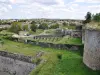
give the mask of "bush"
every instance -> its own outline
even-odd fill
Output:
[[[57,56],[58,59],[62,59],[62,54],[60,53],[58,53]]]
[[[59,24],[54,24],[56,25],[52,25],[51,24],[50,29],[54,29],[59,28]]]
[[[41,26],[40,24],[38,28],[41,29],[48,29],[48,25],[46,23],[42,23]]]
[[[36,24],[31,24],[31,27],[30,27],[32,31],[36,32],[37,26]]]
[[[9,30],[11,32],[17,33],[18,35],[19,31],[23,30],[21,28],[21,24],[18,22],[13,22]]]
[[[23,28],[24,31],[28,31],[29,29],[28,30],[28,25],[24,25]]]
[[[40,63],[41,59],[39,58],[34,58],[36,59],[32,60],[32,62],[38,65]]]

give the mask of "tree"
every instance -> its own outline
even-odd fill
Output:
[[[24,31],[28,31],[29,29],[28,30],[28,25],[24,25],[23,28]]]
[[[36,24],[36,22],[34,21],[32,21],[31,24]]]
[[[50,28],[50,29],[54,29],[59,28],[59,24],[53,24],[55,25],[51,25]]]
[[[21,32],[22,28],[21,30],[21,24],[18,22],[13,22],[9,30],[10,31],[18,34],[20,30]]]
[[[32,31],[36,32],[37,26],[36,24],[31,24],[31,27],[30,27]]]
[[[68,24],[69,23],[63,22],[63,26],[67,26]]]
[[[88,11],[85,17],[87,19],[82,23],[87,23],[91,22],[92,16],[93,15],[89,12]]]
[[[97,14],[93,15],[93,21],[100,22],[100,13],[95,13]]]
[[[48,25],[45,23],[41,23],[43,24],[40,24],[38,28],[41,29],[48,29]]]

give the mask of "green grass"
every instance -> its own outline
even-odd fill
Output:
[[[54,38],[42,39],[32,39],[33,41],[44,42],[48,43],[61,44],[68,44],[77,45],[81,45],[82,43],[82,42],[81,38],[75,38],[66,36],[62,38],[60,38],[56,39],[58,38]]]
[[[3,47],[0,47],[0,50],[6,50],[10,52],[14,52],[19,53],[26,55],[34,56],[37,52],[42,51],[44,52],[43,56],[40,58],[45,60],[44,61],[44,62],[39,65],[32,71],[30,75],[99,75],[99,72],[93,71],[88,68],[84,65],[82,61],[82,57],[79,52],[78,50],[77,52],[75,51],[59,50],[50,48],[44,48],[36,46],[34,46],[26,44],[15,42],[7,40],[4,40],[5,43],[4,43]],[[58,53],[62,54],[62,58],[60,61],[57,57],[57,54],[60,54]]]
[[[45,33],[50,35],[51,34],[55,34],[55,30],[53,29],[48,29],[48,31],[47,29]]]
[[[37,35],[41,34],[41,33],[45,31],[42,29],[37,29],[36,32],[30,31],[29,32],[30,34]]]
[[[67,37],[66,36],[64,37],[59,41],[55,43],[67,44],[71,44],[78,45],[82,44],[82,40],[79,38],[77,38]]]

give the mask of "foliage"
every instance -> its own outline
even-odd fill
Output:
[[[41,59],[40,58],[36,58],[33,60],[31,61],[37,65],[40,63]]]
[[[60,53],[58,53],[57,56],[58,59],[62,59],[62,54]]]
[[[94,21],[99,22],[100,22],[100,13],[96,13],[96,14],[92,16]]]
[[[28,25],[24,25],[23,28],[24,31],[28,31],[29,29],[28,30]]]
[[[31,27],[30,27],[33,32],[36,32],[37,26],[36,24],[31,24]]]
[[[86,20],[82,23],[87,23],[91,22],[92,16],[91,12],[87,12],[86,17],[85,15]]]
[[[68,26],[68,23],[64,22],[63,25],[64,26]]]
[[[32,21],[31,24],[36,24],[36,22],[34,21]]]
[[[48,29],[48,27],[47,23],[43,23],[41,24],[40,24],[38,28],[41,29]]]
[[[21,24],[18,22],[13,22],[9,30],[10,31],[18,34],[20,30],[21,32],[22,28],[21,30]]]
[[[50,29],[54,29],[59,28],[59,24],[53,24],[55,25],[51,25],[50,28]]]

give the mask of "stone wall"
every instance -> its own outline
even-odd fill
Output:
[[[33,39],[37,39],[46,38],[59,38],[64,36],[68,36],[67,35],[74,38],[81,38],[82,36],[82,31],[80,30],[59,30],[59,32],[58,32],[54,35],[42,35],[34,36]]]
[[[36,66],[36,64],[34,64],[31,62],[31,58],[33,57],[21,55],[19,54],[15,54],[3,51],[0,51],[0,72],[6,72],[12,75],[29,75],[29,74]]]
[[[29,40],[28,39],[26,43],[34,45],[39,46],[46,48],[53,48],[58,49],[71,50],[78,50],[83,46],[81,45],[76,45],[64,44],[56,44],[50,43],[38,42]]]
[[[94,30],[85,30],[85,41],[84,45],[85,43],[84,47],[84,51],[83,62],[90,68],[94,70],[100,70],[100,31]]]
[[[29,75],[29,73],[37,66],[34,64],[25,62],[17,60],[11,58],[0,56],[0,72],[6,72],[12,75]]]
[[[33,63],[32,62],[33,57],[29,56],[25,56],[21,54],[12,53],[4,51],[0,51],[0,56],[7,57],[17,60],[24,61],[29,63]]]

